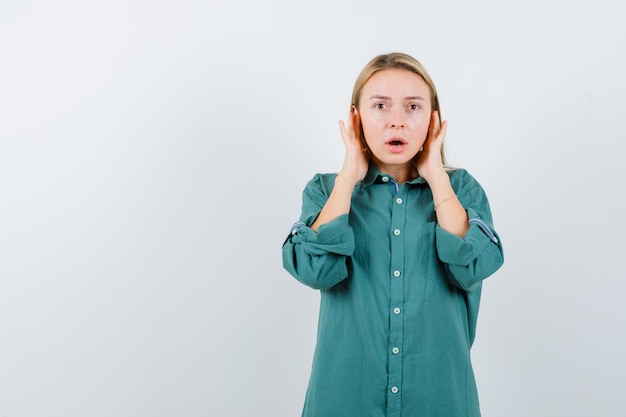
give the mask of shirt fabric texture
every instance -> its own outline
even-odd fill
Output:
[[[455,169],[448,172],[455,193],[468,214],[470,226],[464,239],[447,232],[437,224],[431,189],[422,177],[400,185],[371,165],[367,175],[354,189],[350,212],[320,226],[317,233],[310,228],[326,202],[333,188],[336,174],[318,174],[304,187],[301,220],[294,225],[283,246],[283,262],[285,269],[301,282],[320,291],[321,296],[316,349],[302,417],[480,417],[478,396],[470,358],[470,349],[473,343],[483,280],[495,272],[504,263],[500,238],[494,230],[488,200],[480,184],[464,169]]]

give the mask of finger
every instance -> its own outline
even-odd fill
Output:
[[[436,138],[439,132],[440,128],[439,121],[438,113],[436,110],[431,113],[431,118],[429,132],[429,137],[433,140]]]
[[[360,127],[360,120],[356,108],[353,107],[351,113],[350,111],[349,118],[348,133],[349,133],[352,140],[354,140],[358,139],[359,135]]]
[[[360,133],[361,124],[360,115],[360,114],[356,108],[355,106],[353,110],[354,122],[354,128],[355,132]]]
[[[351,128],[353,123],[349,118],[347,127],[344,121],[340,120],[339,123],[340,131],[344,145],[347,149],[360,148],[361,144],[359,140],[355,137]]]
[[[438,150],[439,149],[443,146],[443,142],[447,131],[447,121],[442,121],[437,131],[436,135],[432,136],[430,140],[433,145],[434,148],[435,146]]]
[[[350,123],[347,129],[351,139],[356,142],[361,143],[361,128],[360,115],[357,109],[353,107],[353,111],[350,114]]]
[[[354,119],[354,111],[351,111],[348,116],[347,121],[347,132],[350,137],[352,134],[353,133],[355,120]]]
[[[442,141],[445,137],[447,132],[447,121],[444,120],[441,124],[441,126],[439,130],[438,137],[440,137]]]
[[[343,141],[346,146],[349,144],[349,137],[346,126],[343,120],[339,120],[339,123],[340,133]]]
[[[433,157],[435,157],[438,159],[442,149],[444,140],[446,134],[447,126],[447,122],[443,121],[439,130],[437,136],[435,136],[430,138],[430,143]]]
[[[355,108],[354,111],[355,122],[354,123],[354,129],[353,129],[355,140],[362,146],[366,146],[364,139],[362,135],[362,126],[361,119],[359,111]]]

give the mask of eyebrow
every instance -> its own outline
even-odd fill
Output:
[[[391,97],[382,95],[374,95],[369,98],[370,100],[377,99],[387,100],[391,100]],[[420,100],[424,101],[424,98],[420,96],[408,96],[403,99],[408,100]]]

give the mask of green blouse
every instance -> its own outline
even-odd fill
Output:
[[[449,172],[451,184],[468,215],[470,227],[464,239],[440,229],[436,221],[431,190],[425,180],[418,178],[400,185],[372,165],[365,179],[354,188],[350,214],[343,215],[320,227],[317,233],[310,228],[330,195],[336,174],[318,174],[308,183],[303,193],[302,215],[283,244],[283,264],[287,271],[304,284],[321,291],[321,299],[316,350],[303,412],[303,417],[480,417],[478,398],[470,357],[470,348],[474,339],[482,282],[503,264],[503,254],[500,239],[494,231],[488,201],[482,187],[466,170],[458,169]]]

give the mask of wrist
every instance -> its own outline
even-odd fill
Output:
[[[450,179],[448,174],[442,166],[441,168],[431,172],[420,174],[427,182],[431,187],[431,188],[439,184],[449,184]]]
[[[342,172],[338,173],[335,179],[335,185],[341,184],[342,185],[353,187],[357,184],[360,180],[356,178],[355,177]]]

